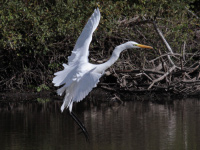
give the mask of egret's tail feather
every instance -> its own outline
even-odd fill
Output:
[[[69,106],[70,113],[72,111],[72,107],[73,103],[72,100],[66,101],[68,100],[64,101],[61,107],[61,112],[63,112],[66,107],[68,108]]]
[[[58,92],[60,93],[58,94],[62,94],[64,91],[66,95],[65,95],[62,106],[61,107],[61,111],[63,112],[65,108],[69,108],[70,113],[72,110],[73,103],[74,91],[74,86],[77,84],[75,82],[71,82],[73,83],[68,87],[62,86],[64,87],[60,88]]]
[[[63,112],[65,108],[68,108],[69,106],[70,113],[72,111],[72,107],[73,103],[72,98],[69,93],[67,93],[64,99],[63,103],[61,107],[61,112]]]
[[[65,108],[65,101],[64,101],[61,107],[61,112],[63,112]]]
[[[71,100],[65,99],[61,107],[61,112],[63,112],[65,108],[69,108],[70,113],[72,110],[73,102],[71,98]]]

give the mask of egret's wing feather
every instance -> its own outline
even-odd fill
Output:
[[[52,83],[54,83],[54,86],[60,86],[64,84],[65,84],[65,87],[67,87],[71,84],[73,80],[72,80],[74,75],[76,74],[77,66],[69,66],[65,64],[63,64],[64,68],[64,70],[54,73],[55,77],[53,79]]]
[[[69,65],[73,64],[77,62],[88,62],[89,49],[89,45],[92,39],[92,35],[95,30],[97,27],[99,23],[100,19],[100,12],[98,8],[94,10],[94,12],[88,21],[83,30],[77,41],[75,46],[72,52],[71,56],[68,57],[68,63]]]
[[[91,72],[94,70],[90,70],[92,71],[88,72],[82,76],[80,80],[77,83],[77,85],[74,92],[73,100],[74,102],[78,102],[85,98],[93,88],[97,86],[98,81],[99,83],[99,78],[103,75],[99,73]]]

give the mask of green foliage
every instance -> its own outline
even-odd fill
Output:
[[[50,87],[51,86],[52,74],[61,67],[61,63],[67,62],[67,55],[70,55],[74,45],[79,35],[88,19],[93,12],[94,8],[99,7],[101,12],[101,21],[99,26],[93,37],[93,41],[91,44],[91,57],[98,59],[104,58],[110,51],[109,49],[127,40],[134,40],[143,43],[148,43],[157,47],[162,47],[152,27],[153,26],[145,25],[129,27],[125,24],[119,23],[122,21],[127,22],[133,18],[138,18],[138,22],[145,19],[152,19],[156,16],[158,24],[163,31],[167,39],[174,49],[174,51],[180,51],[181,46],[184,41],[189,42],[193,39],[194,33],[193,29],[197,24],[197,20],[189,15],[185,7],[190,7],[190,3],[195,2],[195,0],[184,0],[172,1],[160,0],[159,2],[155,0],[138,0],[134,1],[130,0],[119,1],[121,0],[106,1],[102,0],[98,1],[94,0],[89,1],[57,0],[44,1],[34,0],[29,1],[25,0],[18,0],[16,1],[11,1],[1,2],[0,13],[0,50],[0,57],[2,58],[0,74],[1,85],[2,89],[6,87],[9,88],[14,87],[18,88],[34,86],[40,91],[44,89],[43,85]]]
[[[44,84],[39,85],[36,89],[38,93],[39,92],[40,92],[44,90],[49,90],[49,87]]]

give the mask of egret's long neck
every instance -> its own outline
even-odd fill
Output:
[[[106,62],[102,64],[98,65],[97,71],[98,70],[99,72],[103,72],[113,64],[116,62],[119,57],[121,52],[126,49],[129,48],[124,44],[120,44],[122,45],[117,46],[114,50],[109,60]]]

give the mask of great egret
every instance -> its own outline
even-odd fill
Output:
[[[98,8],[97,8],[89,19],[77,41],[75,46],[72,52],[71,56],[68,57],[68,64],[63,64],[64,68],[64,70],[54,73],[55,77],[53,79],[54,86],[63,86],[57,90],[57,94],[61,96],[61,95],[65,93],[65,95],[61,109],[62,113],[65,108],[69,108],[69,113],[74,116],[73,117],[75,120],[74,115],[71,113],[72,111],[73,102],[79,102],[85,98],[94,87],[96,87],[97,83],[99,82],[99,78],[104,74],[104,71],[117,61],[121,52],[126,49],[139,48],[147,48],[152,49],[152,47],[150,46],[142,45],[132,41],[127,42],[116,47],[113,52],[112,55],[108,61],[102,64],[93,64],[89,63],[88,59],[89,51],[89,45],[92,39],[92,35],[99,23],[100,19],[100,12]],[[79,123],[81,122],[77,121],[75,122]]]

